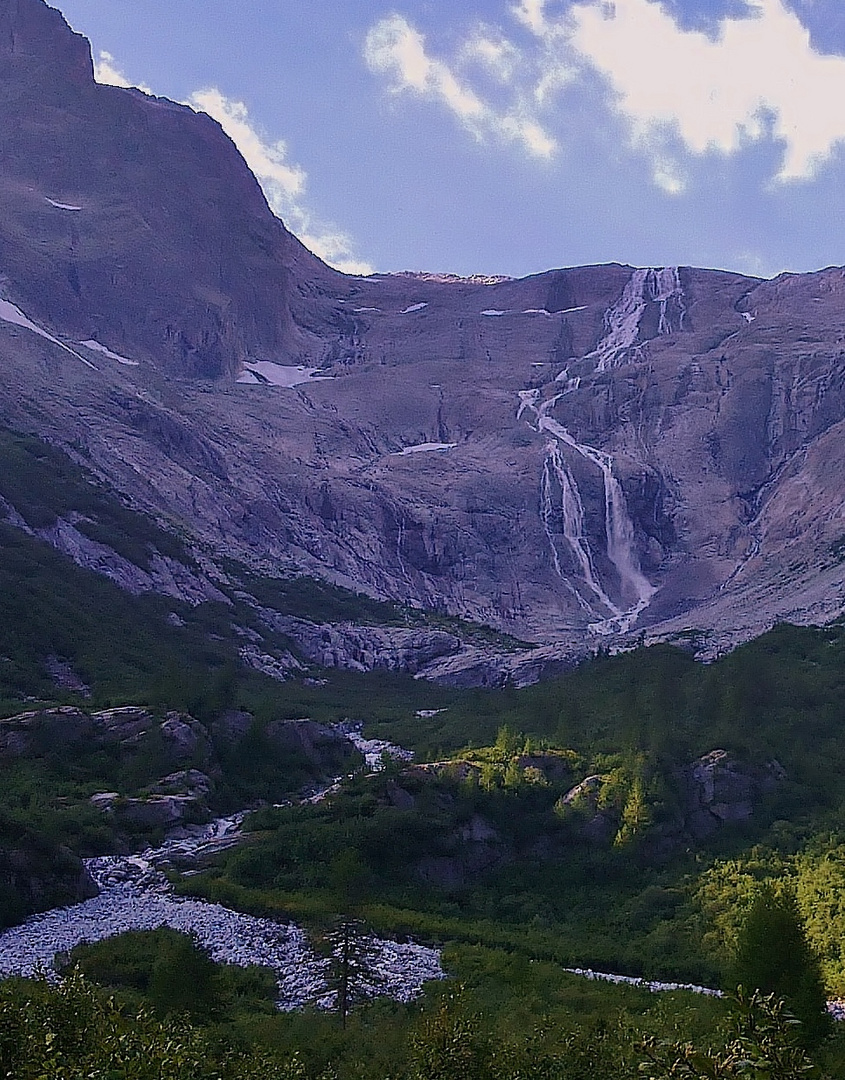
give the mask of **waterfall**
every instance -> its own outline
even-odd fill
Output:
[[[666,310],[671,299],[677,301],[678,313],[678,321],[677,330],[682,330],[686,312],[678,267],[669,267],[652,271],[651,294],[651,299],[660,304],[660,311],[658,329],[658,334],[663,335],[672,333],[671,316]]]
[[[567,585],[586,612],[595,616],[595,612],[571,584],[562,569],[552,526],[559,514],[563,534],[574,556],[581,577],[594,595],[604,607],[618,617],[621,613],[609,598],[600,585],[592,561],[590,550],[584,532],[584,511],[577,485],[565,462],[558,443],[551,439],[547,444],[541,483],[541,516],[552,553],[556,573]],[[560,495],[559,509],[554,503],[555,482]]]
[[[659,303],[658,334],[665,335],[682,329],[686,311],[678,267],[636,269],[624,287],[621,298],[604,313],[604,333],[595,349],[583,359],[595,359],[597,371],[604,371],[619,365],[626,357],[626,353],[638,344],[641,319],[649,303]],[[670,305],[673,300],[678,313],[677,325],[673,327]]]
[[[577,598],[582,608],[597,619],[588,627],[596,633],[627,632],[649,603],[656,590],[641,571],[634,544],[634,529],[622,486],[614,474],[611,456],[589,445],[578,443],[565,427],[548,414],[558,400],[577,389],[579,380],[567,380],[567,388],[539,404],[540,392],[535,389],[520,392],[519,417],[528,409],[536,420],[536,430],[553,437],[548,440],[541,479],[540,514],[550,546],[556,574]],[[562,447],[568,448],[599,469],[603,479],[606,554],[618,573],[621,606],[614,603],[602,585],[594,564],[584,526],[584,509],[577,482],[566,462]],[[563,535],[574,558],[578,574],[588,589],[593,603],[588,603],[564,574],[553,527],[559,517]]]

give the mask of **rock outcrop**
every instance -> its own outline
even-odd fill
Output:
[[[740,763],[725,750],[714,750],[688,766],[683,775],[683,788],[685,797],[684,822],[686,830],[696,839],[703,839],[715,833],[724,825],[745,823],[751,820],[762,797],[773,792],[786,777],[784,770],[777,762],[771,762],[768,767],[762,768]]]
[[[743,761],[723,749],[716,749],[681,768],[673,778],[674,798],[663,800],[657,820],[653,819],[650,811],[635,836],[643,850],[657,856],[672,853],[682,844],[696,845],[712,837],[724,828],[752,825],[757,820],[766,797],[774,794],[787,777],[779,762],[773,761],[764,767]],[[559,801],[558,808],[560,815],[576,833],[589,842],[603,845],[622,840],[625,802],[620,792],[613,792],[608,796],[610,777],[594,773],[571,788]]]
[[[30,913],[78,902],[97,895],[97,888],[80,859],[65,848],[55,845],[34,834],[28,834],[18,826],[10,830],[3,821],[0,825],[0,928],[17,922]]]
[[[295,314],[306,274],[311,281],[331,279],[333,273],[301,247],[269,210],[260,187],[217,122],[182,105],[131,90],[95,84],[88,41],[70,30],[59,13],[40,0],[1,0],[0,17],[0,114],[16,121],[0,123],[0,153],[4,166],[0,188],[5,212],[0,241],[3,295],[37,320],[53,326],[77,342],[93,340],[124,357],[153,364],[168,371],[210,379],[232,373],[249,359],[272,360],[308,352],[313,336],[297,324]]]
[[[385,670],[417,674],[442,657],[458,653],[462,646],[461,638],[445,631],[409,629],[397,627],[368,627],[349,623],[319,624],[288,616],[275,615],[265,609],[264,616],[269,625],[292,640],[301,654],[309,660],[324,667],[362,671]]]
[[[274,720],[267,727],[267,737],[274,746],[282,750],[301,752],[316,769],[325,776],[335,776],[347,773],[360,761],[349,738],[336,728],[304,718],[297,720]]]

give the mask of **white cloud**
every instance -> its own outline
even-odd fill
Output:
[[[461,49],[460,58],[461,62],[467,65],[475,64],[483,69],[497,81],[503,84],[511,84],[518,71],[521,59],[521,54],[518,48],[494,28],[480,27]]]
[[[444,61],[428,56],[424,36],[402,16],[395,14],[376,22],[367,35],[364,52],[365,59],[372,72],[389,77],[394,93],[407,91],[442,102],[477,140],[482,140],[491,135],[507,142],[520,144],[532,156],[549,159],[557,149],[555,141],[518,98],[510,108],[501,110],[488,103]],[[497,42],[480,32],[468,45],[463,60],[479,59],[479,53],[498,68],[500,76],[505,76],[508,62],[512,71],[517,49],[502,39]]]
[[[240,151],[253,173],[262,184],[272,207],[279,208],[303,193],[306,179],[304,170],[287,162],[287,147],[283,141],[269,142],[265,141],[250,121],[247,108],[244,103],[227,98],[216,88],[208,88],[193,93],[187,103],[195,109],[206,113],[219,122]]]
[[[716,152],[729,157],[752,144],[773,140],[782,147],[782,158],[774,179],[780,182],[812,179],[845,139],[845,56],[819,54],[813,47],[808,30],[784,0],[744,0],[744,14],[724,18],[706,33],[681,27],[667,0],[512,0],[502,6],[512,21],[509,36],[498,27],[478,26],[470,32],[451,62],[430,55],[422,34],[399,13],[378,21],[368,34],[364,56],[372,71],[388,77],[395,92],[407,91],[442,102],[477,139],[492,135],[520,145],[533,157],[550,158],[558,147],[554,126],[563,126],[567,92],[600,76],[611,91],[608,101],[594,100],[595,123],[607,105],[629,125],[631,147],[649,159],[655,184],[668,194],[679,195],[687,184],[684,158]],[[480,74],[492,75],[510,94],[510,104],[497,108],[477,87]]]
[[[102,84],[111,85],[126,88],[134,87],[148,94],[153,94],[151,88],[142,83],[138,84],[131,82],[117,65],[114,57],[108,51],[99,51],[94,61],[94,76],[96,81]]]
[[[776,178],[781,181],[811,178],[845,137],[845,57],[820,55],[812,48],[809,32],[781,0],[747,0],[748,17],[722,19],[715,36],[682,28],[658,0],[617,0],[613,3],[579,4],[570,11],[570,44],[607,79],[615,94],[615,107],[631,123],[633,139],[641,147],[668,145],[672,136],[679,137],[688,151],[700,155],[713,150],[729,156],[752,142],[772,137],[784,144],[783,161]]]
[[[315,220],[303,201],[307,179],[304,169],[288,161],[286,144],[282,141],[268,141],[251,120],[244,103],[227,98],[215,87],[193,93],[187,103],[217,120],[235,144],[263,188],[269,204],[275,213],[283,218],[302,243],[326,262],[345,273],[369,275],[374,270],[368,263],[355,256],[351,237],[335,227]]]
[[[513,4],[511,10],[514,17],[536,36],[541,37],[549,33],[550,27],[545,15],[545,0],[520,0],[518,4]]]

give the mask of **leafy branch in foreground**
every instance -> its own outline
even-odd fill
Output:
[[[774,994],[765,996],[756,991],[749,1000],[740,992],[737,996],[723,1044],[717,1047],[703,1049],[689,1042],[681,1043],[665,1041],[652,1036],[641,1043],[644,1059],[640,1066],[641,1075],[648,1080],[770,1080],[823,1080],[822,1075],[799,1043],[796,1033],[801,1024]]]

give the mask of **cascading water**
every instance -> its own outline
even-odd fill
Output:
[[[536,387],[520,391],[517,420],[529,412],[538,432],[548,435],[540,488],[540,515],[549,543],[556,573],[577,599],[582,608],[596,618],[589,628],[598,633],[627,632],[650,601],[656,590],[642,572],[634,543],[634,529],[622,486],[614,474],[611,456],[595,448],[576,441],[565,427],[548,414],[561,398],[580,389],[582,378],[564,369],[555,377],[555,394],[544,401],[542,389]],[[583,357],[579,363],[592,362],[595,372],[604,372],[627,362],[640,341],[641,323],[649,304],[658,304],[658,335],[666,335],[683,329],[686,309],[678,267],[634,269],[618,301],[604,312],[604,333],[594,350]],[[599,469],[603,482],[606,555],[618,575],[618,599],[615,603],[600,579],[586,533],[584,507],[575,477],[567,463],[564,447]],[[558,544],[561,531],[570,551],[579,588],[565,572]]]
[[[596,360],[596,370],[604,371],[617,366],[625,360],[627,352],[637,345],[642,317],[649,303],[659,303],[658,334],[663,335],[682,329],[686,311],[678,267],[639,269],[635,270],[626,284],[619,301],[606,311],[604,319],[604,334],[595,349],[583,359]],[[677,312],[676,326],[672,326],[672,305]]]
[[[547,444],[546,453],[541,480],[541,516],[552,553],[556,573],[566,584],[584,610],[589,614],[596,615],[591,606],[574,587],[563,572],[552,526],[559,518],[563,534],[571,550],[581,577],[590,590],[604,607],[618,617],[621,613],[601,587],[596,574],[584,529],[584,513],[579,491],[573,476],[567,467],[559,444],[551,439]],[[555,494],[559,494],[559,504],[555,499]]]
[[[658,329],[659,335],[665,335],[674,332],[668,307],[670,301],[676,301],[678,312],[678,321],[677,330],[682,330],[686,312],[680,280],[678,267],[668,267],[652,271],[652,300],[660,303],[660,311]]]
[[[634,529],[621,485],[613,473],[611,457],[591,446],[577,442],[565,427],[548,414],[558,400],[577,389],[580,381],[567,379],[567,388],[540,404],[540,390],[520,391],[519,417],[528,409],[536,420],[536,430],[552,436],[547,443],[541,480],[540,513],[551,550],[556,574],[563,580],[583,609],[597,619],[588,627],[595,632],[605,634],[627,631],[646,607],[656,590],[641,571],[634,545]],[[603,587],[595,567],[584,526],[584,508],[576,480],[566,461],[561,447],[567,447],[599,469],[603,478],[606,554],[618,573],[621,607],[614,602]],[[588,591],[586,600],[564,573],[552,526],[558,520],[575,562],[578,575]]]

